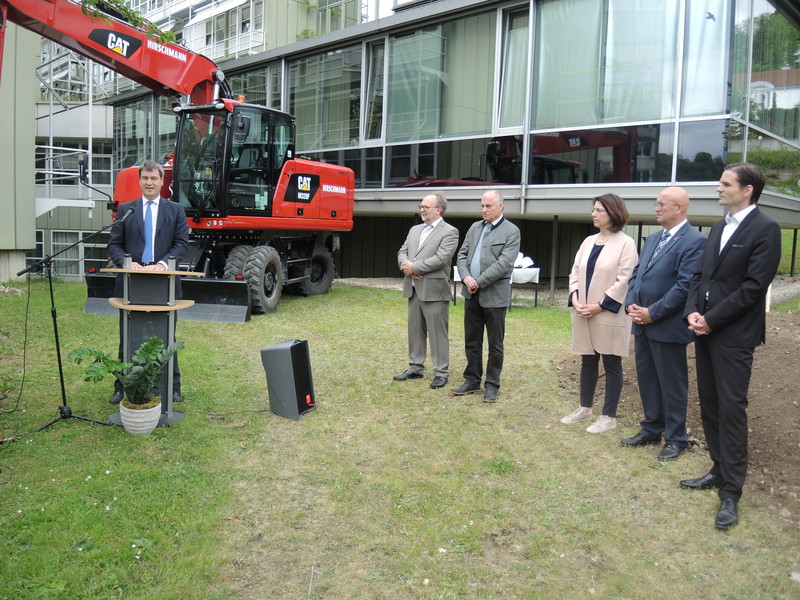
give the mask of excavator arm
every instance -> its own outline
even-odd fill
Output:
[[[103,19],[83,14],[81,3],[70,0],[0,0],[0,70],[2,66],[3,42],[7,23],[12,23],[45,37],[145,86],[158,93],[169,96],[188,95],[192,104],[208,104],[219,98],[230,97],[223,74],[212,60],[175,44],[162,44],[151,38],[143,31],[112,16]]]

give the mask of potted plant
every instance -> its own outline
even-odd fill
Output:
[[[120,405],[120,416],[124,427],[129,433],[145,435],[151,433],[158,423],[161,413],[161,397],[156,395],[156,384],[170,358],[184,346],[183,342],[175,342],[165,347],[163,341],[157,337],[151,337],[134,352],[130,363],[123,362],[105,352],[89,348],[82,348],[71,351],[67,358],[78,364],[87,359],[93,361],[86,367],[84,381],[99,382],[111,373],[120,383],[125,396]]]

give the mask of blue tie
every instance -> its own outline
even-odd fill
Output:
[[[470,273],[473,278],[477,278],[480,273],[480,260],[483,240],[486,232],[492,227],[491,223],[486,223],[483,228],[475,249],[470,266]]]
[[[654,260],[659,253],[669,240],[670,234],[669,230],[664,230],[661,239],[658,244],[654,252],[649,261],[647,267],[651,266]]]
[[[148,200],[145,213],[144,226],[144,250],[142,256],[142,262],[145,266],[153,261],[153,246],[152,241],[153,235],[152,208],[153,202]]]

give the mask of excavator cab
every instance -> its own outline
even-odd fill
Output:
[[[204,217],[225,217],[231,215],[250,215],[263,217],[272,215],[272,201],[282,166],[290,154],[293,135],[292,117],[260,106],[227,102],[223,104],[178,108],[179,122],[174,167],[173,196],[183,205],[188,217],[197,220]]]

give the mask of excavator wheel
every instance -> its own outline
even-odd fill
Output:
[[[326,294],[331,287],[335,272],[334,259],[331,253],[321,244],[317,243],[313,249],[311,271],[309,279],[302,281],[297,284],[297,290],[300,295],[307,296]]]
[[[224,279],[235,279],[239,276],[244,274],[246,262],[249,255],[252,251],[253,247],[249,245],[240,245],[233,248],[229,253],[226,259],[224,273]]]
[[[247,258],[244,270],[244,275],[248,288],[252,313],[268,314],[275,311],[280,301],[283,283],[283,273],[280,256],[275,248],[268,246],[259,246],[252,249]]]

